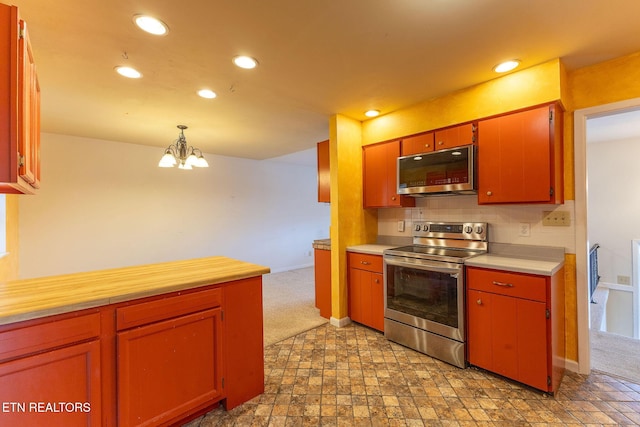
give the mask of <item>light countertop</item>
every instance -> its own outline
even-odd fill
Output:
[[[315,249],[327,250],[331,250],[331,241],[328,237],[327,239],[322,239],[314,240],[312,246]]]
[[[270,268],[220,256],[112,269],[13,281],[0,284],[0,325],[111,304],[188,289],[253,277],[269,273]]]
[[[367,254],[379,255],[383,255],[383,250],[398,247],[398,245],[371,244],[363,244],[361,245],[356,245],[347,247],[346,250],[350,252],[355,252]]]
[[[519,258],[502,256],[489,253],[476,256],[465,261],[465,266],[470,266],[502,270],[514,272],[525,273],[548,276],[552,276],[564,265],[564,261],[553,261],[534,259]]]

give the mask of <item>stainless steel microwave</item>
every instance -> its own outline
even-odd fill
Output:
[[[461,147],[399,157],[397,171],[398,194],[418,196],[433,194],[476,194],[477,190],[476,183],[476,146],[472,145],[461,146]]]

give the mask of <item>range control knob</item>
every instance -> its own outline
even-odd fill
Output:
[[[464,231],[465,233],[470,234],[472,233],[473,229],[473,227],[471,226],[465,226]]]
[[[424,224],[423,226],[423,230],[424,232],[428,232],[429,230],[429,226],[428,224]]]
[[[421,229],[421,228],[420,224],[416,224],[414,229],[416,230],[414,231],[420,231]]]
[[[476,233],[479,234],[483,233],[484,229],[482,226],[477,226],[476,229]]]

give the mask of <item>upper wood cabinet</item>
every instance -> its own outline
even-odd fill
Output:
[[[33,194],[40,185],[40,90],[32,51],[28,36],[26,23],[19,18],[18,9],[14,6],[0,5],[0,55],[2,59],[0,67],[0,154],[0,193]]]
[[[363,147],[363,174],[364,208],[370,208],[393,207],[411,207],[415,206],[415,199],[407,196],[401,196],[397,194],[397,159],[400,155],[400,140],[371,145]]]
[[[446,128],[435,131],[434,149],[438,150],[456,147],[458,146],[474,144],[476,141],[476,125],[473,123],[467,123]]]
[[[401,146],[401,156],[405,156],[429,152],[434,150],[434,131],[408,137],[402,139]]]
[[[329,140],[327,140],[317,143],[317,165],[318,187],[318,202],[330,203],[330,151]]]
[[[505,203],[541,203],[560,204],[564,202],[563,185],[562,110],[558,104],[551,104],[480,121],[478,127],[478,204]]]

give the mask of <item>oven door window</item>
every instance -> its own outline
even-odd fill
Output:
[[[458,274],[425,270],[389,264],[387,272],[387,308],[420,318],[453,327],[458,329]]]

